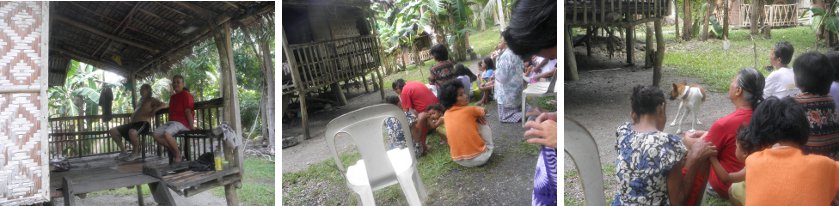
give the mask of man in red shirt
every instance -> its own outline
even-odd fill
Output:
[[[395,92],[400,95],[402,109],[407,113],[411,110],[415,110],[417,124],[411,124],[411,134],[415,141],[419,141],[422,147],[422,153],[426,152],[428,148],[426,142],[426,137],[429,129],[428,120],[428,115],[426,111],[427,107],[433,104],[437,104],[439,102],[437,98],[426,85],[418,81],[414,81],[406,82],[402,79],[398,79],[391,84]]]
[[[182,159],[179,148],[176,141],[173,136],[179,132],[184,131],[188,131],[192,129],[192,124],[194,117],[194,100],[192,95],[184,89],[185,85],[183,76],[179,75],[174,75],[172,83],[174,94],[170,96],[169,109],[169,119],[170,121],[159,127],[154,131],[153,135],[156,141],[168,149],[174,157],[174,162],[178,164]]]

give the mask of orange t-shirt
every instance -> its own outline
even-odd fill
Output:
[[[804,155],[799,148],[789,147],[765,149],[748,156],[745,163],[746,173],[746,205],[829,205],[839,191],[839,163],[827,157],[819,155]]]
[[[446,133],[450,147],[450,155],[453,160],[471,159],[479,155],[487,149],[484,141],[479,134],[477,119],[485,115],[484,108],[472,106],[452,106],[444,114]]]

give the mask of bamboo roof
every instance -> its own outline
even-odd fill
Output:
[[[50,74],[49,86],[63,85],[67,71],[69,60],[74,59],[126,77],[133,75],[141,79],[156,72],[168,71],[169,67],[190,54],[194,45],[212,37],[212,30],[225,22],[231,22],[235,26],[253,26],[256,19],[263,15],[273,15],[275,8],[275,2],[101,2],[50,2],[49,70]]]

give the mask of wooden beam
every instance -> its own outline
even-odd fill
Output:
[[[222,95],[224,99],[223,120],[229,124],[236,132],[236,138],[241,140],[242,136],[242,130],[240,113],[239,108],[238,93],[236,87],[237,84],[235,72],[236,69],[233,56],[233,51],[231,39],[232,31],[229,21],[222,24],[220,28],[216,28],[214,32],[214,38],[218,50],[221,69],[222,82],[221,80]],[[230,148],[225,143],[225,151],[232,151],[233,155],[229,153],[225,154],[231,165],[234,165],[239,168],[243,168],[244,144],[234,148]],[[238,205],[239,203],[236,192],[237,188],[241,187],[241,182],[225,185],[225,194],[228,205]],[[241,178],[241,173],[238,174]]]
[[[214,12],[189,2],[175,1],[171,2],[179,6],[187,9],[192,11],[196,13],[204,18],[216,16],[218,15]]]
[[[114,30],[112,33],[117,33],[115,34],[119,35],[125,30],[128,19],[130,19],[137,10],[137,9],[143,2],[137,2],[137,3],[133,5],[132,9],[129,12],[123,19],[120,23]],[[107,43],[108,47],[104,48],[106,49],[99,55],[99,58],[101,58],[110,46],[110,39],[108,39],[100,44],[97,48],[93,53],[92,56],[97,56],[96,54],[98,53],[102,46],[106,45]]]
[[[161,3],[162,2],[157,2],[155,1],[154,3],[162,7],[172,11],[176,13],[178,13],[182,15],[191,18],[189,19],[194,19],[194,17],[179,10],[174,9]]]
[[[182,41],[176,46],[162,53],[138,68],[132,75],[136,75],[146,69],[154,63],[158,62],[164,58],[168,58],[171,54],[180,50],[186,46],[191,45],[202,37],[208,34],[210,30],[208,26],[200,31],[195,33],[191,36],[186,38]],[[217,20],[217,24],[215,25],[220,25],[227,22],[233,18],[226,16],[220,16]]]
[[[61,48],[57,46],[50,46],[50,51],[52,51],[60,53],[75,59],[97,67],[100,69],[102,69],[110,71],[120,75],[121,76],[126,76],[128,73],[119,66],[114,64],[100,61],[79,53],[79,52],[72,51]]]
[[[309,139],[310,135],[308,119],[308,115],[306,101],[306,96],[307,92],[303,85],[300,73],[297,69],[297,63],[288,44],[284,30],[281,25],[281,35],[283,54],[285,54],[292,72],[292,79],[296,89],[299,96],[298,98],[300,102],[300,110],[302,118],[301,122],[304,130],[304,135],[303,139]]]
[[[116,41],[130,45],[138,48],[146,50],[154,54],[161,52],[159,50],[145,45],[141,43],[136,42],[116,36],[99,30],[93,27],[80,22],[78,22],[60,15],[54,15],[54,19],[75,27],[79,28],[103,37]]]
[[[224,1],[225,4],[231,7],[241,11],[243,8],[236,4],[228,1]]]

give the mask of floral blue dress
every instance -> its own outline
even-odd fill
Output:
[[[639,133],[634,131],[631,123],[627,122],[619,127],[616,132],[617,140],[616,148],[618,155],[616,163],[616,174],[619,186],[618,192],[612,205],[669,205],[669,201],[667,185],[667,177],[670,171],[679,168],[674,168],[686,155],[687,149],[678,136],[658,131],[654,132]]]
[[[537,206],[557,205],[557,172],[556,165],[557,167],[556,149],[549,148],[544,146],[541,146],[540,156],[538,158],[534,178],[534,190],[532,200],[532,205]]]

